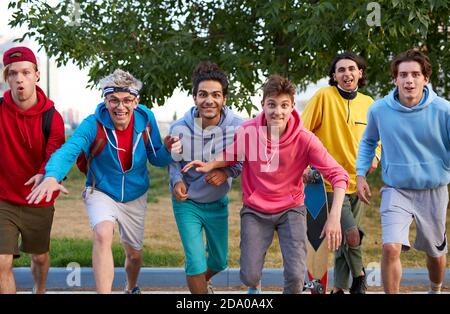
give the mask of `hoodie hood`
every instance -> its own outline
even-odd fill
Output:
[[[150,117],[148,111],[144,110],[143,105],[139,104],[136,109],[135,108],[133,112],[134,118],[134,129],[138,134],[144,131],[147,125],[147,121],[150,121]],[[95,117],[102,125],[111,130],[114,130],[115,128],[112,120],[104,102],[98,104],[95,113]]]
[[[18,130],[23,141],[26,142],[31,149],[35,143],[32,143],[31,137],[31,133],[35,132],[35,123],[41,126],[42,124],[42,113],[49,110],[50,108],[54,107],[54,102],[48,98],[40,87],[36,85],[37,104],[24,111],[20,109],[14,101],[12,97],[11,89],[4,93],[4,97],[3,104],[5,104],[6,110],[10,111],[15,117],[15,122],[17,125]]]
[[[195,123],[196,119],[200,119],[199,114],[199,112],[196,106],[191,107],[185,114],[183,118],[186,124],[193,133],[195,134],[197,133],[193,130],[200,129],[201,131],[201,125]],[[226,127],[232,125],[232,122],[235,117],[235,116],[230,110],[227,106],[223,106],[221,110],[221,118],[218,125],[215,127],[220,127],[224,132],[226,128]]]
[[[54,102],[48,98],[40,87],[36,85],[36,92],[38,100],[37,104],[28,109],[23,111],[17,106],[12,98],[11,90],[6,91],[4,94],[4,102],[8,107],[19,115],[24,116],[33,116],[41,114],[49,109],[54,106]]]
[[[412,112],[419,111],[429,106],[437,96],[436,94],[428,84],[424,89],[422,98],[418,104],[412,107],[408,107],[401,104],[399,100],[398,93],[398,88],[393,89],[388,95],[383,98],[391,109],[402,112]]]

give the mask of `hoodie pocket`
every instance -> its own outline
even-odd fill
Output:
[[[450,168],[443,162],[445,161],[439,159],[426,162],[416,163],[388,163],[383,171],[383,176],[385,183],[397,188],[416,189],[429,189],[448,184],[450,180]]]

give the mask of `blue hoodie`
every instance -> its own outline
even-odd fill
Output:
[[[360,143],[357,160],[357,175],[365,177],[375,153],[377,143],[381,138],[382,148],[382,154],[381,159],[383,180],[385,184],[396,188],[413,189],[429,189],[447,185],[450,181],[450,103],[446,100],[437,96],[430,86],[426,86],[421,100],[415,107],[406,107],[399,102],[397,88],[392,91],[385,97],[375,102],[368,111],[368,123]]]
[[[182,175],[181,170],[189,161],[196,160],[200,160],[207,161],[212,160],[217,153],[221,153],[225,148],[233,142],[235,131],[244,121],[225,106],[222,108],[221,119],[218,125],[210,128],[202,129],[201,125],[195,122],[196,117],[199,120],[197,108],[195,106],[185,113],[184,117],[174,122],[171,126],[169,132],[172,135],[180,137],[183,147],[182,155],[178,159],[174,157],[175,162],[171,163],[169,167],[170,183],[171,192],[177,182],[184,181],[189,199],[201,203],[207,203],[219,200],[227,194],[231,187],[232,179],[240,175],[242,168],[242,162],[222,169],[229,175],[228,181],[217,187],[205,182],[205,178],[206,174],[195,171],[195,169],[191,169],[186,173]]]
[[[102,124],[108,141],[101,153],[90,161],[90,170],[94,173],[96,180],[95,188],[105,193],[118,202],[127,202],[142,196],[149,188],[149,179],[147,167],[147,159],[152,164],[160,167],[167,166],[172,160],[171,156],[162,143],[158,127],[153,113],[143,105],[139,105],[134,111],[133,149],[132,156],[132,165],[129,170],[123,171],[119,158],[117,146],[117,141],[112,120],[106,106],[102,103],[97,106],[95,114],[87,117],[80,125],[68,141],[52,155],[45,168],[46,172],[45,177],[55,177],[59,182],[64,178],[82,150],[88,156],[90,147],[95,139],[97,131],[96,119]],[[150,122],[151,132],[147,148],[144,144],[142,133]],[[92,176],[88,170],[86,186],[92,186]]]

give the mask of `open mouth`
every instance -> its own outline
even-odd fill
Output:
[[[22,92],[26,89],[24,87],[20,86],[16,89],[20,92]]]
[[[351,85],[352,84],[354,80],[349,78],[350,79],[346,79],[342,80],[344,81],[344,84],[349,85]]]
[[[128,116],[128,112],[114,112],[114,115],[119,118],[123,118],[127,116]]]

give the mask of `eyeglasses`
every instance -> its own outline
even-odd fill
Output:
[[[119,103],[123,103],[124,106],[131,106],[135,100],[137,98],[125,98],[121,100],[117,98],[109,98],[107,100],[112,107],[117,107],[121,104]]]

